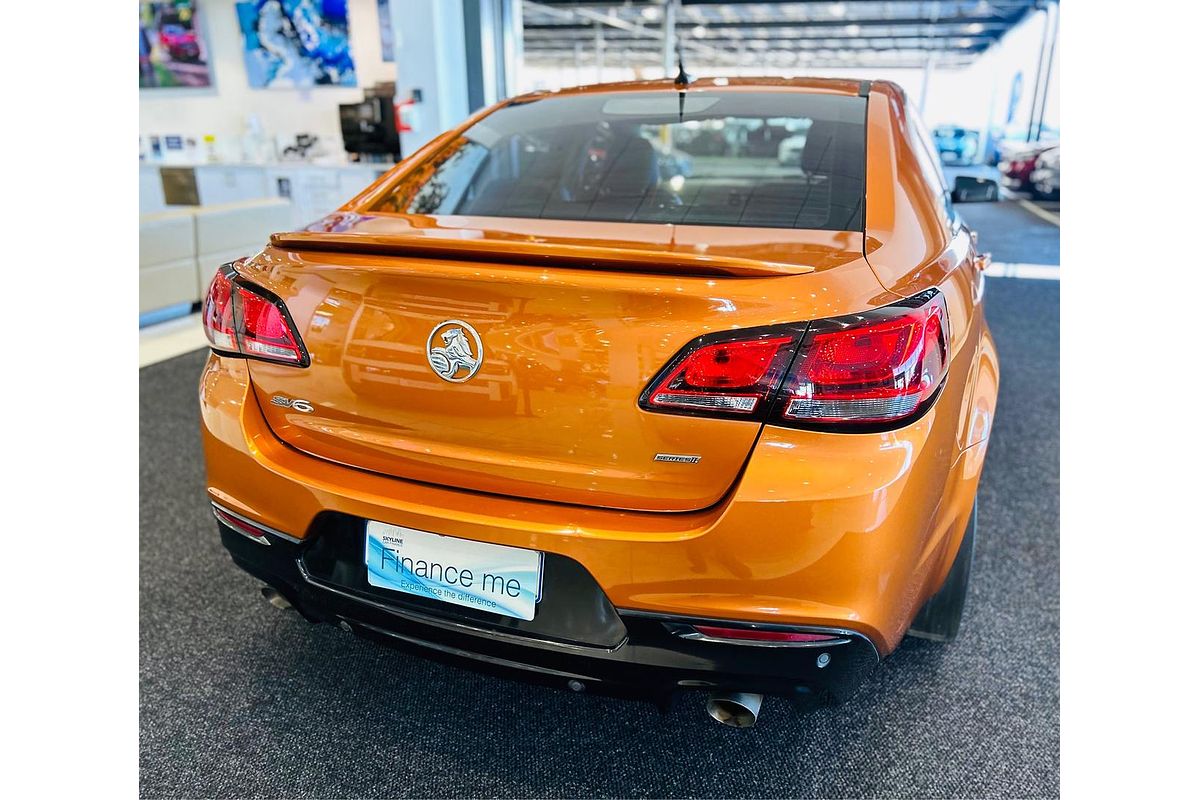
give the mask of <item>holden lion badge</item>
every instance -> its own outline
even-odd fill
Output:
[[[447,320],[436,326],[430,333],[426,347],[428,362],[435,373],[441,378],[450,382],[465,382],[475,375],[483,361],[483,349],[480,336],[472,326],[459,320]]]

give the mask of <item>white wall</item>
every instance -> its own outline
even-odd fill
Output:
[[[998,127],[1004,126],[1014,78],[1019,71],[1022,75],[1022,88],[1010,127],[1019,128],[1023,134],[1029,126],[1038,74],[1038,62],[1044,34],[1047,12],[1039,11],[1031,15],[1013,29],[998,43],[964,69],[935,71],[930,83],[929,97],[925,109],[925,118],[931,124],[948,123],[983,130],[989,122]],[[1054,51],[1044,122],[1046,126],[1059,128],[1058,79],[1058,64],[1061,59],[1061,49],[1056,47]],[[913,92],[913,98],[919,97],[919,77]]]
[[[379,81],[396,81],[395,65],[382,60],[376,0],[348,0],[349,31],[358,84],[358,88],[316,87],[308,90],[250,89],[242,55],[243,44],[233,0],[197,0],[198,16],[209,52],[208,56],[214,86],[203,89],[140,89],[139,132],[144,135],[179,134],[190,136],[216,135],[219,152],[229,160],[238,160],[241,150],[240,141],[246,116],[257,113],[268,136],[310,133],[318,135],[326,150],[344,160],[337,105],[362,100],[363,89]]]
[[[421,90],[422,100],[409,120],[412,131],[401,134],[402,153],[410,154],[431,139],[460,123],[469,113],[467,94],[467,73],[464,31],[464,14],[461,0],[390,0],[396,46],[397,97],[403,99],[411,97],[414,89]],[[421,25],[408,24],[420,19]]]

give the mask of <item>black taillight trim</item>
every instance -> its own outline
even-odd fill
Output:
[[[290,367],[305,368],[311,365],[311,357],[297,326],[285,302],[271,291],[254,283],[239,273],[236,267],[242,260],[224,263],[218,268],[217,273],[222,274],[230,281],[233,289],[230,302],[233,306],[234,333],[239,350],[235,352],[214,347],[210,341],[210,350],[216,354],[225,357],[261,361],[269,364]],[[301,357],[299,361],[293,362],[242,352],[244,323],[241,299],[237,289],[244,289],[270,303],[279,311],[296,341]]]
[[[869,434],[896,430],[919,421],[938,400],[949,379],[952,356],[950,321],[944,295],[939,288],[931,288],[896,302],[857,313],[808,321],[707,333],[690,340],[653,376],[639,396],[638,405],[641,410],[653,413],[756,422],[789,429],[848,434]],[[828,422],[798,421],[785,418],[782,412],[784,388],[798,358],[813,341],[816,334],[841,327],[849,329],[868,324],[873,316],[888,309],[919,309],[939,298],[942,298],[945,328],[945,373],[937,388],[908,415],[893,420]],[[780,379],[767,395],[764,402],[751,414],[739,415],[705,410],[650,405],[649,400],[657,386],[697,349],[711,344],[777,336],[783,334],[795,335],[791,356]]]
[[[746,414],[717,413],[704,409],[652,405],[650,400],[659,383],[667,378],[689,357],[699,349],[714,344],[748,341],[788,335],[794,339],[781,374],[786,375],[805,337],[808,323],[802,322],[755,327],[702,334],[687,342],[647,383],[637,400],[639,408],[650,413],[735,420],[765,422],[768,414],[774,407],[781,380],[771,390],[753,412]]]
[[[805,337],[799,344],[788,374],[798,367],[796,362],[819,334],[838,329],[852,330],[870,324],[872,317],[892,309],[919,309],[941,298],[945,327],[945,375],[928,398],[920,403],[906,416],[888,420],[825,422],[793,420],[783,417],[783,404],[788,400],[784,396],[788,375],[783,379],[772,394],[771,407],[767,416],[767,424],[779,427],[817,432],[872,434],[896,430],[919,421],[937,401],[948,380],[952,355],[950,321],[944,293],[935,287],[886,305],[851,314],[814,320],[809,323]]]

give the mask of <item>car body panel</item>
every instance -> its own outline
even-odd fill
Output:
[[[866,257],[886,288],[911,294],[938,284],[937,277],[924,273],[930,264],[941,262],[952,246],[951,221],[948,211],[922,167],[903,94],[899,88],[886,82],[876,82],[868,102],[866,209],[865,223]]]
[[[557,502],[660,511],[696,510],[717,503],[735,479],[762,426],[756,422],[647,413],[636,402],[650,379],[689,341],[705,333],[841,315],[889,298],[861,257],[860,234],[758,230],[751,234],[731,228],[710,231],[711,250],[751,259],[781,252],[822,266],[812,273],[783,277],[751,278],[617,274],[587,270],[269,248],[239,267],[243,274],[284,299],[314,361],[306,370],[255,361],[250,371],[274,433],[297,449],[360,468],[420,481]],[[431,370],[425,353],[428,335],[446,320],[466,320],[481,336],[484,357],[477,376],[464,383],[446,383]],[[307,413],[270,404],[275,396],[309,401]],[[655,461],[658,454],[699,456],[694,465]],[[575,223],[577,232],[596,227],[595,237],[621,224]]]
[[[895,649],[921,603],[936,589],[936,576],[948,570],[970,512],[985,443],[974,446],[978,457],[966,456],[954,440],[959,424],[935,410],[910,426],[893,432],[849,436],[766,426],[734,490],[717,505],[698,512],[669,514],[625,511],[536,502],[390,478],[302,454],[271,433],[250,383],[247,362],[211,356],[200,385],[209,498],[236,512],[303,540],[319,513],[333,511],[452,536],[567,555],[585,566],[617,608],[733,619],[844,627],[867,635],[883,654]],[[945,408],[957,410],[969,365],[964,359],[948,387]]]

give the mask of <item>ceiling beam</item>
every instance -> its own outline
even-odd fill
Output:
[[[540,26],[532,26],[526,23],[523,27],[528,41],[528,33],[531,29],[540,30],[561,30],[565,29],[589,31],[588,40],[594,40],[597,25],[606,26],[632,34],[636,37],[653,39],[662,42],[665,38],[665,33],[660,26],[647,26],[640,23],[629,22],[612,13],[603,13],[584,8],[574,7],[567,9],[553,8],[532,0],[524,0],[524,8],[547,12],[558,18],[566,16],[583,18],[585,24],[575,24]],[[701,42],[693,42],[689,45],[691,50],[713,56],[717,54],[712,47]],[[610,35],[604,37],[607,42]]]
[[[901,39],[918,41],[929,40],[968,40],[980,42],[995,42],[1000,37],[990,34],[968,34],[946,33],[931,34],[917,33],[894,34],[874,33],[875,34],[839,35],[823,35],[788,37],[706,37],[704,44],[714,47],[723,46],[750,46],[755,42],[765,42],[768,47],[774,47],[778,45],[797,46],[819,42],[831,43],[835,46],[852,42],[877,42]],[[530,45],[573,45],[576,40],[570,37],[538,37],[526,37],[525,42]],[[651,44],[647,40],[631,38],[619,39],[610,39],[606,37],[606,45],[623,46],[632,43]],[[695,39],[687,38],[688,44],[695,43]],[[585,37],[578,40],[586,43]]]
[[[874,70],[895,69],[923,69],[928,59],[926,54],[916,54],[909,56],[889,56],[872,59],[821,58],[788,63],[772,63],[764,66],[772,70],[783,70],[795,75],[811,74],[817,71],[829,68]],[[748,65],[726,64],[694,65],[696,74],[710,73],[721,74],[747,70]],[[951,69],[968,66],[975,57],[943,55],[939,57],[939,68]],[[571,58],[556,59],[538,59],[528,63],[538,66],[559,69],[570,69],[578,66]],[[628,62],[627,67],[650,69],[659,66],[653,56]]]
[[[725,5],[741,6],[750,5],[768,6],[781,4],[794,5],[835,5],[839,0],[775,0],[758,1],[750,0],[678,0],[682,6]],[[651,5],[661,5],[661,0],[630,0],[620,3],[600,0],[537,0],[542,4],[550,6],[595,7],[600,8],[627,7],[638,8]],[[1015,8],[1026,8],[1034,6],[1038,0],[989,0],[988,5],[992,7]],[[974,8],[980,6],[980,0],[919,0],[922,2],[933,2],[942,5],[950,5]],[[885,0],[840,0],[841,3],[851,7],[864,4],[877,5]],[[907,2],[917,2],[918,0],[907,0]]]
[[[848,6],[853,10],[856,6],[869,5],[878,5],[885,0],[777,0],[765,2],[718,0],[678,0],[682,6],[737,5],[774,5],[779,4],[813,6],[831,6],[837,4]],[[980,0],[907,0],[907,2],[920,2],[924,5],[953,6],[950,13],[954,13],[969,9],[974,10],[981,5]],[[1020,10],[1035,7],[1037,0],[990,0],[987,6],[999,10]],[[647,0],[640,5],[657,4],[657,0]],[[572,3],[572,0],[555,0],[560,4]]]
[[[809,53],[846,51],[851,52],[890,52],[900,50],[908,50],[924,52],[951,53],[978,53],[986,49],[986,45],[982,44],[963,45],[955,43],[944,42],[916,45],[899,42],[887,45],[874,45],[842,47],[825,46],[774,51],[747,49],[743,51],[747,56],[753,54],[757,58],[768,52],[793,53]],[[574,53],[574,48],[565,48],[560,45],[528,48],[531,54],[542,54],[559,52]],[[660,51],[642,47],[615,48],[624,53],[657,53]],[[738,52],[735,48],[720,54],[725,57],[736,57]]]
[[[739,63],[739,56],[766,64],[776,51],[784,60],[800,55],[804,67],[822,61],[839,65],[867,64],[880,67],[882,57],[895,62],[901,52],[918,66],[933,52],[948,66],[966,62],[996,43],[1004,33],[1023,18],[1041,0],[990,0],[985,6],[977,0],[906,0],[894,3],[877,0],[843,0],[849,12],[838,17],[822,13],[834,0],[792,0],[791,4],[805,5],[807,14],[821,14],[818,19],[800,19],[768,2],[731,2],[727,0],[682,0],[682,6],[729,5],[719,11],[695,8],[678,17],[678,46],[693,64],[725,65]],[[641,14],[645,8],[661,5],[661,0],[525,0],[525,44],[533,58],[543,62],[560,55],[567,64],[578,60],[580,46],[590,52],[601,33],[609,52],[625,52],[631,60],[662,60],[663,16],[652,20]],[[893,19],[862,14],[876,14],[898,12],[907,16]],[[867,53],[888,53],[864,59]],[[846,56],[826,56],[844,50]]]
[[[889,19],[863,19],[769,20],[715,20],[696,23],[711,31],[735,29],[810,28],[844,28],[851,24],[861,27],[883,27],[981,24],[1007,27],[1010,23],[991,17],[963,17],[934,20],[919,18]],[[534,31],[592,30],[592,22],[568,23],[561,24],[524,24],[525,31]],[[659,29],[642,26],[648,33]],[[574,13],[580,13],[578,8]]]
[[[806,43],[821,42],[839,46],[843,43],[868,41],[875,42],[899,39],[926,40],[958,40],[967,39],[992,43],[999,40],[999,35],[981,34],[921,34],[885,34],[842,36],[816,35],[812,36],[730,37],[705,37],[705,44],[712,47],[727,46],[747,46],[756,41],[766,41],[769,46],[779,45],[800,46]],[[570,37],[538,37],[528,37],[525,42],[531,45],[572,43],[578,41],[586,43],[590,40],[585,37],[574,39]],[[606,38],[606,45],[620,46],[640,40],[629,38]],[[688,44],[693,43],[694,39],[687,39]]]
[[[898,43],[888,47],[821,48],[781,51],[766,51],[744,50],[740,55],[743,60],[754,61],[766,58],[790,58],[794,56],[808,58],[843,52],[857,54],[870,53],[919,52],[927,55],[931,53],[944,54],[974,54],[982,52],[985,48],[979,45],[967,47],[955,46],[939,48],[916,47],[908,44]],[[573,61],[576,52],[574,48],[552,47],[531,49],[530,55],[545,56],[560,53],[570,55]],[[643,47],[623,48],[620,53],[628,55],[655,54],[656,50]],[[734,49],[720,53],[720,60],[736,63],[739,58],[739,52]]]

